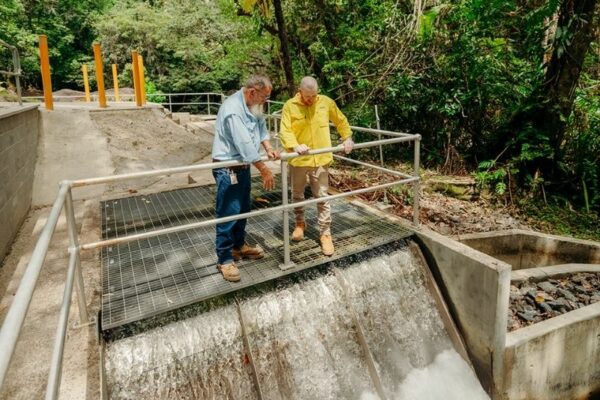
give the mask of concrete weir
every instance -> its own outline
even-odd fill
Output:
[[[519,230],[472,234],[459,237],[456,242],[436,234],[423,232],[416,233],[446,296],[457,323],[463,334],[478,375],[495,399],[574,399],[585,398],[600,389],[600,303],[596,303],[544,321],[507,333],[507,314],[511,281],[559,276],[582,271],[600,272],[600,243]]]

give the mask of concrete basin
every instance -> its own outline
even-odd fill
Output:
[[[600,243],[519,230],[460,235],[457,242],[434,233],[422,231],[417,233],[423,251],[445,295],[456,322],[461,330],[480,379],[493,399],[585,399],[600,390],[600,303],[595,303],[564,314],[511,332],[507,332],[507,321],[510,285],[512,281],[525,279],[538,280],[581,272],[599,273],[600,269]]]

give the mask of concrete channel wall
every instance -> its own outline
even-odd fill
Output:
[[[11,244],[28,212],[31,205],[33,183],[39,133],[40,129],[38,108],[37,104],[30,106],[17,106],[0,109],[0,264],[9,250]]]
[[[513,270],[517,270],[552,265],[575,263],[600,264],[600,244],[590,241],[521,230],[501,231],[469,234],[459,236],[460,242],[512,265]]]
[[[507,264],[453,240],[429,231],[417,231],[416,236],[422,251],[442,291],[456,323],[467,345],[473,365],[483,386],[493,398],[498,398],[497,388],[502,388],[502,367],[507,325],[508,305],[511,267]]]
[[[600,303],[596,303],[560,316],[511,332],[507,335],[504,368],[504,389],[503,398],[510,399],[538,399],[555,400],[587,398],[589,393],[600,389],[600,316]]]

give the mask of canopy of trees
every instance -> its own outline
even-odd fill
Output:
[[[326,93],[335,98],[356,124],[374,124],[373,106],[378,104],[383,128],[418,133],[423,135],[424,162],[449,173],[473,173],[481,184],[489,185],[500,196],[551,194],[580,208],[600,210],[600,76],[599,7],[596,0],[399,0],[204,0],[50,1],[4,0],[0,5],[0,38],[20,48],[28,86],[38,87],[37,34],[49,35],[54,87],[81,88],[80,65],[91,60],[91,42],[101,41],[106,63],[117,63],[124,85],[130,83],[130,50],[137,49],[145,58],[147,78],[163,92],[234,91],[251,71],[270,74],[275,83],[275,95],[283,100],[293,93],[294,85],[302,75],[315,75]],[[0,53],[1,69],[10,64],[8,54]],[[401,158],[398,150],[390,149],[387,156]]]

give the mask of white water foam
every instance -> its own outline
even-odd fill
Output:
[[[456,351],[449,349],[439,353],[431,364],[423,368],[412,370],[400,385],[398,392],[388,398],[392,400],[437,400],[441,399],[448,400],[491,400],[481,386],[474,373]],[[379,400],[379,397],[371,392],[366,392],[361,395],[360,400]]]
[[[336,276],[329,274],[315,277],[252,297],[242,302],[241,306],[264,399],[368,399],[374,391],[363,350],[359,344],[352,316],[354,311],[362,325],[386,394],[396,399],[478,399],[470,393],[483,392],[472,372],[468,380],[469,369],[453,350],[440,317],[425,285],[423,272],[414,263],[409,251],[400,250],[341,268],[341,277],[348,287],[348,300]],[[246,358],[236,308],[230,304],[200,315],[108,344],[106,352],[106,373],[112,399],[257,399],[249,363]],[[458,397],[450,397],[449,387]],[[442,392],[431,392],[436,387],[441,388]]]

